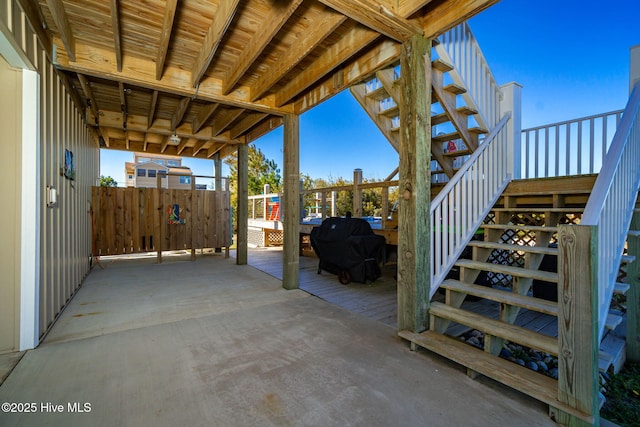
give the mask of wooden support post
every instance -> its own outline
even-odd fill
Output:
[[[269,198],[265,195],[270,194],[270,185],[266,183],[263,187],[263,220],[266,221],[270,219],[269,216],[268,206],[269,204]],[[254,206],[254,210],[255,212],[255,208]],[[255,218],[255,213],[254,216]]]
[[[626,354],[627,360],[634,362],[640,362],[640,236],[630,235],[628,238],[628,255],[635,256],[635,260],[631,263],[627,265],[627,273],[626,280],[630,287],[626,295],[627,301]],[[631,223],[630,230],[640,230],[640,213],[634,213]],[[640,53],[640,46],[638,50]]]
[[[222,160],[219,153],[214,154],[214,183],[216,199],[216,227],[217,241],[227,241],[226,236],[220,237],[219,234],[224,232],[222,231],[226,229],[224,222],[224,211],[223,206],[225,206],[225,200],[222,182]],[[214,248],[214,253],[221,253],[221,247]]]
[[[428,328],[428,317],[430,285],[430,243],[431,239],[430,204],[431,116],[430,118],[431,91],[427,84],[431,79],[430,51],[431,41],[418,34],[403,44],[400,59],[402,74],[400,81],[401,89],[400,118],[401,136],[400,141],[399,198],[398,265],[398,327],[400,331],[405,330],[420,332]]]
[[[598,302],[597,259],[593,248],[597,248],[597,228],[592,226],[570,225],[560,225],[558,233],[558,272],[559,276],[558,291],[558,343],[559,347],[558,366],[558,400],[591,418],[595,426],[599,424],[599,386],[598,363],[599,346],[598,337]],[[591,425],[584,420],[562,411],[558,410],[556,422],[562,425],[572,426]]]
[[[381,198],[382,198],[381,203],[381,211],[382,221],[381,228],[386,230],[389,213],[389,188],[390,187],[386,186],[381,189],[382,193]]]
[[[240,144],[238,147],[237,183],[238,187],[237,204],[237,240],[236,265],[246,265],[248,258],[248,144]]]
[[[327,205],[326,207],[327,199],[327,193],[324,191],[320,193],[321,195],[321,217],[323,220],[327,218]]]
[[[164,227],[164,203],[163,205],[164,198],[162,194],[162,184],[161,180],[162,176],[158,172],[157,177],[157,182],[156,195],[155,199],[158,200],[156,204],[158,212],[157,219],[158,217],[158,222],[156,225],[156,229],[155,236],[156,234],[157,256],[157,262],[162,264],[162,249],[163,235],[162,231]],[[167,179],[168,182],[168,176]]]
[[[227,224],[229,228],[223,227],[223,229],[227,232],[225,238],[224,242],[231,242],[232,224],[231,216],[232,215],[228,214],[224,216],[227,220]],[[229,179],[225,179],[225,194],[226,196],[225,205],[228,211],[230,208],[230,183]],[[225,246],[225,259],[229,258],[230,243]]]
[[[511,118],[506,125],[506,130],[509,141],[512,141],[508,148],[508,170],[513,179],[519,179],[521,175],[521,115],[522,117],[521,99],[522,85],[512,82],[501,86],[503,97],[500,103],[500,115],[502,116],[508,112],[512,113]]]
[[[337,215],[337,205],[336,201],[337,193],[336,191],[332,191],[331,194],[331,216],[334,217]]]
[[[300,222],[300,185],[299,162],[299,115],[287,114],[284,118],[284,191],[286,207],[284,211],[283,224],[283,287],[289,290],[299,288],[299,258],[300,244],[299,240]]]
[[[354,169],[354,175],[353,182],[354,180],[353,191],[353,202],[352,200],[353,209],[352,216],[358,218],[362,217],[363,214],[362,209],[362,189],[359,187],[362,183],[362,169]]]
[[[196,209],[197,203],[196,192],[195,177],[191,177],[191,191],[190,198],[191,196],[190,205],[190,216],[187,221],[189,221],[189,226],[191,230],[191,261],[195,261],[196,257],[195,241],[196,233],[196,226],[193,220],[195,217],[194,213]]]

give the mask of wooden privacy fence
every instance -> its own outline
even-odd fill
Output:
[[[93,187],[92,194],[94,252],[96,256],[115,255],[154,251],[162,251],[191,249],[193,255],[195,249],[229,247],[231,243],[229,189],[217,191],[173,189]]]

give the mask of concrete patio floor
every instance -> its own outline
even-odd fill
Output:
[[[411,425],[434,426],[553,426],[545,406],[488,380],[471,380],[460,368],[426,352],[412,352],[391,327],[327,303],[300,290],[285,291],[277,279],[250,266],[235,266],[235,259],[206,254],[191,263],[186,256],[167,257],[162,265],[155,264],[155,258],[103,260],[104,270],[95,268],[39,348],[27,352],[0,388],[0,402],[35,403],[36,413],[0,413],[0,426],[400,426]],[[86,412],[69,412],[79,408]]]

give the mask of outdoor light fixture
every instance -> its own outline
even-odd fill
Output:
[[[175,145],[179,144],[181,139],[180,138],[174,131],[173,136],[172,134],[169,138],[169,142],[174,145]]]
[[[57,206],[57,191],[53,186],[47,185],[46,188],[46,206],[51,208]]]

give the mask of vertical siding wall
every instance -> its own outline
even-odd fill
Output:
[[[90,269],[89,258],[91,251],[91,222],[89,212],[92,185],[96,184],[99,174],[99,150],[95,139],[83,120],[82,111],[77,108],[43,49],[16,0],[0,0],[0,24],[12,34],[14,46],[19,53],[40,74],[40,165],[34,165],[34,172],[39,168],[41,197],[40,274],[39,299],[40,305],[39,336],[44,334],[80,285]],[[61,169],[64,165],[65,148],[73,152],[76,171],[75,181],[66,180],[61,174]],[[46,189],[49,184],[58,190],[58,206],[51,208],[46,207]]]

